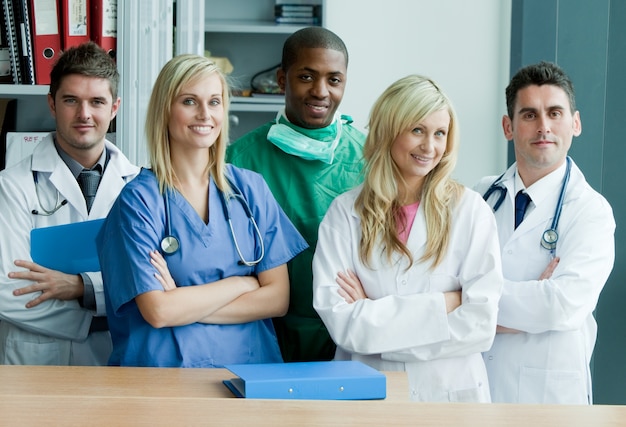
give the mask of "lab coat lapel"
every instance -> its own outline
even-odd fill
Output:
[[[83,219],[87,219],[88,215],[85,200],[78,183],[65,163],[59,158],[53,171],[50,176],[50,181],[57,189],[63,198],[67,199],[70,206],[79,213]]]
[[[60,157],[57,152],[53,142],[52,136],[50,133],[36,148],[33,154],[33,164],[32,169],[39,174],[44,175],[49,174],[48,180],[60,194],[62,198],[67,200],[69,205],[80,214],[83,219],[87,219],[87,210],[85,201],[79,186],[76,180],[67,166]],[[41,175],[39,185],[44,186],[44,177]]]
[[[101,178],[96,196],[89,215],[90,218],[98,218],[106,216],[116,198],[115,195],[119,194],[125,184],[125,180],[121,176],[117,166],[113,162],[109,162],[105,171]]]
[[[514,216],[515,178],[516,164],[513,164],[504,174],[501,180],[501,184],[506,190],[506,195],[497,211],[494,214],[498,222],[498,235],[500,244],[502,248],[511,238],[514,233]],[[495,191],[490,197],[487,202],[492,209],[495,205],[499,197],[499,192]],[[485,183],[480,196],[496,181],[497,176],[493,176],[489,181]]]
[[[105,217],[108,213],[117,196],[128,181],[134,177],[138,172],[138,168],[130,163],[126,158],[120,155],[119,149],[107,141],[106,148],[110,154],[110,158],[100,182],[92,208],[89,215],[90,218],[98,218]]]

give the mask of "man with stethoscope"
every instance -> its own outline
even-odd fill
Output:
[[[32,229],[105,217],[125,183],[135,177],[139,170],[111,143],[105,140],[106,133],[121,104],[116,90],[120,79],[116,66],[107,53],[95,44],[89,43],[65,51],[52,71],[48,101],[51,113],[56,121],[56,130],[37,145],[33,154],[14,166],[0,173],[0,291],[0,364],[75,365],[106,365],[111,349],[111,341],[106,322],[101,272],[88,272],[72,275],[48,269],[32,262],[30,255],[30,233]],[[84,175],[96,175],[95,191],[90,193],[82,182]]]
[[[506,88],[507,111],[502,121],[505,138],[513,141],[516,161],[502,176],[483,178],[476,187],[493,208],[497,220],[505,282],[499,308],[497,333],[492,347],[484,356],[489,378],[493,402],[592,404],[591,376],[589,364],[596,338],[597,328],[593,313],[601,291],[612,269],[614,258],[614,220],[611,207],[603,197],[589,186],[580,170],[567,154],[574,136],[580,135],[582,129],[580,115],[576,110],[573,86],[567,75],[555,64],[543,62],[520,69]]]

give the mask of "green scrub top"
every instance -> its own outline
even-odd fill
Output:
[[[276,122],[272,121],[248,133],[230,145],[227,150],[227,161],[237,166],[255,171],[263,175],[274,196],[292,222],[310,246],[288,263],[290,282],[290,304],[286,317],[273,319],[283,357],[286,362],[301,361],[330,360],[334,357],[335,347],[323,323],[312,306],[312,260],[317,242],[319,226],[330,204],[335,197],[361,183],[363,162],[362,151],[366,135],[345,121],[333,161],[330,165],[318,160],[307,160],[286,153],[267,140],[268,130]]]

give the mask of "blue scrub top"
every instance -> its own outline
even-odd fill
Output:
[[[160,248],[160,242],[166,234],[166,217],[164,199],[152,170],[143,169],[139,175],[125,186],[110,212],[98,237],[98,248],[107,308],[107,315],[113,343],[113,351],[109,361],[110,365],[133,366],[190,367],[221,367],[226,364],[282,362],[271,318],[242,324],[221,325],[197,323],[181,326],[156,329],[144,320],[135,302],[135,296],[154,290],[164,290],[154,276],[156,269],[151,265],[149,252]],[[260,272],[282,265],[307,248],[307,244],[278,205],[262,177],[256,173],[229,165],[226,174],[240,190],[248,203],[264,240],[265,256],[260,263],[252,267],[240,265],[215,182],[210,179],[209,196],[209,221],[206,225],[182,195],[174,190],[169,190],[171,232],[180,240],[180,249],[172,255],[165,255],[171,275],[178,287],[210,283],[231,276],[256,275]],[[253,226],[239,201],[231,198],[229,205],[232,222],[240,249],[247,261],[258,259],[260,251],[255,245]]]

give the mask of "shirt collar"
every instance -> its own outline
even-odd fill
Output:
[[[81,164],[71,157],[68,153],[64,151],[58,143],[55,135],[54,139],[53,137],[55,147],[59,155],[64,162],[68,167],[76,179],[79,175],[84,168]],[[106,163],[108,157],[106,147],[105,147],[99,159],[96,163],[91,169],[92,170],[97,169],[103,174]]]
[[[559,191],[562,184],[567,162],[565,161],[561,166],[554,171],[540,179],[526,189],[517,171],[515,175],[515,195],[521,190],[524,190],[531,197],[532,203],[536,206],[548,197]]]

